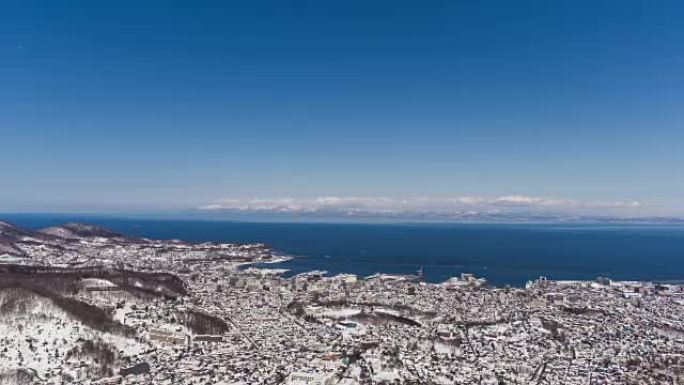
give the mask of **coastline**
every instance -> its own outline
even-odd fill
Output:
[[[313,269],[308,271],[296,273],[289,269],[279,268],[258,267],[278,264],[296,259],[296,256],[282,255],[270,260],[239,263],[235,264],[241,273],[280,277],[286,279],[346,279],[350,277],[354,280],[369,281],[373,280],[412,283],[443,287],[486,287],[492,289],[516,288],[521,289],[528,289],[543,286],[548,283],[559,286],[572,286],[592,288],[606,287],[627,288],[626,292],[646,289],[655,292],[657,287],[659,291],[684,292],[684,280],[613,280],[608,277],[597,277],[593,279],[552,279],[542,276],[528,281],[522,286],[505,285],[501,286],[490,284],[485,277],[477,277],[470,273],[464,272],[459,276],[452,277],[440,282],[425,282],[420,275],[401,274],[378,272],[365,276],[359,276],[351,272],[343,272],[331,274],[326,270]]]
[[[352,273],[362,277],[377,273],[392,274],[413,274],[423,265],[426,282],[440,283],[466,272],[486,279],[491,286],[523,287],[527,281],[543,276],[558,280],[592,280],[602,275],[617,280],[636,280],[668,283],[684,280],[684,260],[681,255],[684,233],[680,228],[631,226],[585,226],[566,223],[554,225],[506,225],[362,224],[245,223],[218,221],[156,220],[90,217],[95,224],[124,234],[151,239],[181,239],[187,242],[267,243],[276,253],[293,257],[286,259],[276,259],[260,266],[289,270],[284,276],[294,275],[314,270],[327,270],[329,274]],[[76,218],[53,216],[7,217],[25,228],[38,230],[43,227]]]

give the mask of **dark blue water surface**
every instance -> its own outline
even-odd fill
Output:
[[[134,219],[101,217],[81,217],[54,215],[1,215],[0,219],[25,227],[35,229],[71,221],[88,222],[128,234],[158,239],[176,238],[188,241],[261,242],[271,245],[277,252],[298,256],[292,260],[271,266],[290,269],[292,274],[313,270],[327,270],[331,275],[344,272],[366,276],[378,272],[412,274],[422,265],[427,282],[440,282],[466,271],[485,278],[492,284],[520,286],[530,279],[543,275],[553,279],[593,279],[599,276],[621,279],[675,281],[684,280],[684,227],[670,226],[602,225],[561,225],[437,224],[349,224],[255,223],[219,221]]]

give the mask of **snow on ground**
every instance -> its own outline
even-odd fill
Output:
[[[377,313],[382,313],[387,314],[392,316],[396,316],[399,317],[403,315],[399,312],[395,310],[389,309],[377,308],[373,310],[373,311]]]
[[[80,280],[80,282],[83,288],[112,288],[117,286],[117,285],[110,281],[105,279],[93,278],[85,278]]]
[[[34,370],[40,378],[50,377],[54,372],[62,369],[66,354],[82,340],[101,340],[112,345],[118,351],[123,351],[125,355],[134,355],[144,351],[144,346],[135,340],[101,332],[86,326],[74,319],[56,305],[49,299],[22,289],[8,289],[0,291],[0,307],[3,311],[0,315],[0,372],[22,367]]]
[[[343,319],[355,316],[361,314],[361,310],[352,308],[341,308],[335,309],[316,307],[310,306],[312,307],[308,307],[308,311],[317,315],[323,317],[334,319]]]
[[[24,258],[20,258],[9,254],[0,254],[0,263],[13,263],[22,262]]]
[[[392,382],[396,380],[401,381],[402,377],[394,370],[386,370],[379,372],[373,376],[373,380],[376,381],[383,381],[391,383]]]

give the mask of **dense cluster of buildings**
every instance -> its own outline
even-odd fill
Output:
[[[613,282],[603,277],[594,281],[551,281],[541,277],[522,288],[488,288],[483,281],[467,274],[441,284],[428,284],[410,277],[378,275],[361,279],[352,275],[326,276],[317,272],[284,279],[280,270],[248,268],[249,263],[277,260],[264,245],[193,245],[167,242],[125,243],[92,242],[82,239],[81,250],[58,255],[32,244],[33,263],[121,265],[131,269],[171,272],[184,280],[188,293],[183,297],[171,298],[137,295],[105,281],[84,281],[84,290],[74,293],[72,298],[109,310],[113,319],[136,330],[134,336],[107,340],[118,349],[116,370],[105,377],[72,377],[75,382],[109,384],[477,384],[635,384],[684,384],[684,294],[682,286],[632,282]],[[47,383],[60,383],[58,365],[79,365],[52,351],[48,343],[47,363],[41,364],[40,379]],[[0,369],[19,366],[16,356],[0,351],[0,361],[16,360]],[[188,311],[207,316],[194,323],[183,322]],[[118,340],[127,340],[130,346],[124,348]],[[34,330],[24,330],[27,336],[37,335]],[[23,353],[22,365],[29,365]],[[67,329],[76,335],[82,331]]]

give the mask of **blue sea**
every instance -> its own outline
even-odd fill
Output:
[[[87,216],[39,215],[0,215],[0,219],[24,227],[36,229],[72,221],[92,223],[131,235],[160,239],[179,239],[190,241],[238,242],[242,243],[261,242],[272,246],[277,252],[295,256],[292,260],[269,266],[290,269],[290,275],[312,270],[326,270],[329,274],[348,273],[366,276],[379,272],[388,273],[414,274],[422,265],[426,282],[440,282],[464,272],[472,273],[497,286],[522,286],[528,280],[544,275],[552,279],[593,279],[599,276],[625,280],[684,281],[684,226],[534,224],[511,225],[493,224],[339,224],[317,223],[261,223],[195,220],[162,220]]]

